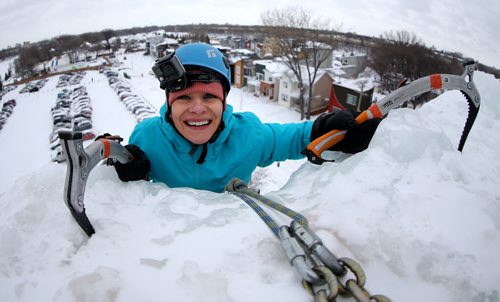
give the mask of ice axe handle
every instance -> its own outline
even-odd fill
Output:
[[[322,153],[341,141],[345,138],[346,130],[339,130],[335,129],[319,137],[312,141],[302,153],[303,155],[307,156],[308,160],[313,163],[320,165],[326,161],[332,161],[330,160],[326,160],[321,157]],[[362,112],[357,116],[355,120],[358,125],[363,123],[368,120],[376,118],[381,118],[383,115],[379,108],[378,104],[372,104],[369,108]]]
[[[133,160],[133,155],[123,146],[117,141],[105,138],[101,138],[96,141],[102,143],[102,147],[100,149],[101,154],[100,155],[101,159],[106,159],[111,158],[116,160],[123,164],[127,163]]]

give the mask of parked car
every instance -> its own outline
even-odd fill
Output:
[[[75,124],[73,128],[75,132],[76,131],[80,131],[87,130],[92,128],[92,123],[89,121],[82,121],[82,122]]]
[[[62,151],[62,147],[60,145],[54,149],[51,156],[51,160],[54,162],[60,163],[65,161],[65,158]]]

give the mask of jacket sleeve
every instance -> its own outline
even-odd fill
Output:
[[[284,124],[266,123],[262,124],[263,151],[259,166],[264,167],[269,165],[277,161],[283,161],[289,159],[300,159],[305,157],[300,152],[305,149],[310,142],[310,136],[313,122],[303,122],[301,123],[288,123]]]

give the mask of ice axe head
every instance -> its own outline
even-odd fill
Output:
[[[66,159],[67,165],[64,196],[64,200],[72,215],[82,229],[89,237],[95,233],[94,229],[86,214],[84,203],[84,197],[86,184],[89,173],[98,163],[105,159],[115,159],[122,163],[126,163],[132,160],[132,156],[125,147],[123,147],[115,137],[101,138],[84,148],[82,143],[83,137],[81,132],[63,131],[59,133],[63,152]]]
[[[468,105],[468,114],[467,118],[459,143],[458,150],[462,152],[465,142],[478,114],[480,106],[480,96],[478,91],[473,81],[473,74],[476,68],[476,62],[473,60],[468,60],[464,62],[464,71],[462,77],[464,82],[463,86],[460,90],[465,97],[467,101]]]

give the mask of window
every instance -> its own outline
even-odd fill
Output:
[[[350,105],[356,106],[357,104],[357,96],[351,94],[347,94],[347,98],[346,103]]]
[[[288,82],[286,81],[284,81],[283,85],[286,90],[288,87]]]
[[[253,76],[253,70],[246,68],[244,68],[244,75],[247,76]]]
[[[288,102],[288,95],[284,94],[282,94],[282,96],[281,100],[284,102]]]

